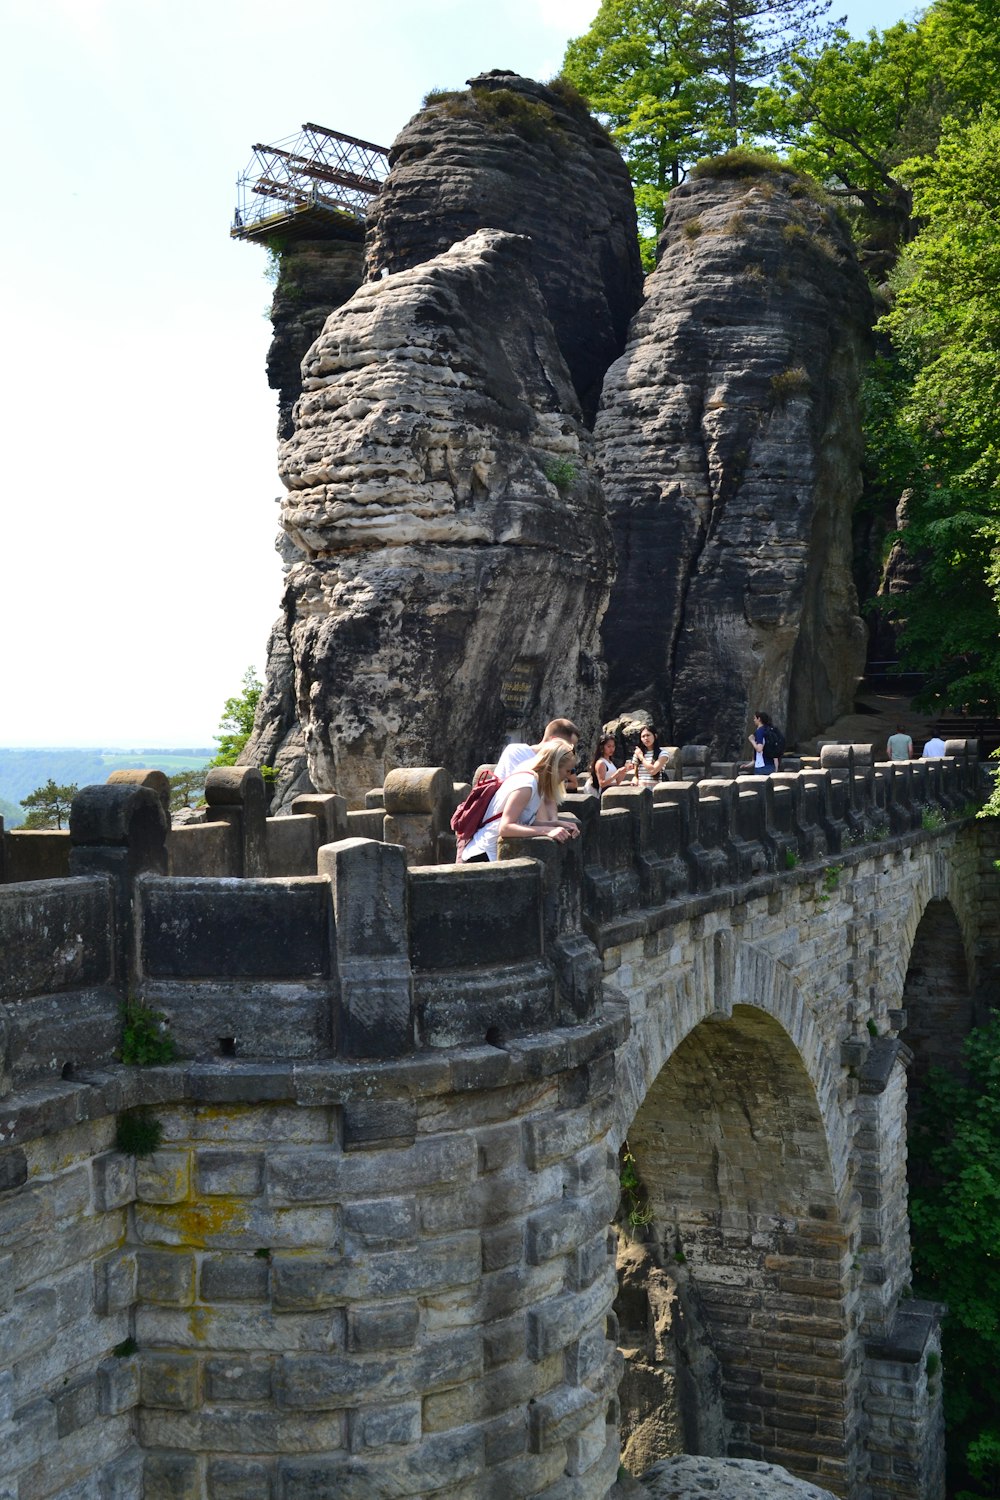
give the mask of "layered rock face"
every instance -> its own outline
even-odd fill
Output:
[[[851,509],[860,489],[859,381],[870,329],[870,298],[843,226],[794,173],[764,171],[750,178],[701,177],[672,193],[645,304],[634,320],[626,352],[607,374],[595,438],[615,535],[618,576],[603,631],[609,679],[605,718],[639,703],[650,705],[663,741],[709,743],[719,755],[742,751],[754,709],[763,708],[785,726],[789,741],[816,731],[850,707],[864,660],[865,636],[851,574]]]
[[[270,315],[274,332],[267,359],[268,385],[278,392],[278,439],[289,439],[293,430],[292,410],[301,390],[301,361],[318,335],[331,311],[343,304],[362,282],[364,255],[362,225],[352,225],[345,217],[341,237],[290,241],[280,252],[278,272]]]
[[[462,773],[497,751],[506,731],[533,738],[549,716],[568,712],[595,731],[601,695],[597,625],[608,596],[611,550],[603,497],[591,470],[591,442],[531,271],[529,243],[519,237],[487,229],[420,266],[365,285],[330,320],[306,358],[294,436],[282,447],[281,471],[288,488],[282,521],[290,547],[283,643],[274,644],[267,696],[248,754],[281,743],[280,708],[294,667],[294,696],[312,783],[318,791],[337,790],[355,804],[395,766],[444,764]],[[295,744],[284,741],[291,771]]]
[[[370,279],[426,261],[483,226],[503,229],[530,237],[530,263],[588,423],[592,423],[605,371],[624,348],[629,321],[641,301],[642,285],[634,202],[628,172],[615,146],[569,86],[548,87],[511,73],[496,71],[471,79],[469,91],[428,96],[428,105],[399,134],[390,152],[390,174],[370,213],[366,272]]]

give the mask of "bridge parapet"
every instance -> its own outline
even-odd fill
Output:
[[[581,839],[560,847],[544,839],[501,843],[499,864],[486,867],[406,862],[440,855],[450,808],[460,789],[442,768],[391,773],[378,807],[362,815],[380,822],[382,840],[344,838],[351,817],[337,796],[299,798],[293,818],[265,822],[259,772],[232,767],[213,784],[209,823],[168,832],[159,788],[139,775],[82,791],[74,804],[69,840],[71,878],[0,885],[3,1029],[0,1075],[8,1087],[114,1058],[118,1007],[129,993],[165,1012],[183,1056],[392,1057],[423,1049],[480,1043],[591,1020],[601,1007],[601,953],[613,935],[663,922],[692,899],[737,904],[750,890],[884,837],[928,837],[977,795],[978,767],[967,746],[938,763],[873,763],[870,746],[825,746],[821,766],[768,777],[704,778],[566,799],[581,825]],[[166,874],[186,865],[198,839],[211,868],[222,839],[232,859],[222,874]],[[310,873],[262,876],[270,858],[287,872],[296,849],[312,851]],[[282,846],[271,829],[282,822],[291,828]],[[935,829],[922,828],[928,809],[936,809]]]

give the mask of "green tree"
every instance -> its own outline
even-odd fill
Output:
[[[779,70],[779,82],[761,94],[761,107],[776,140],[792,151],[792,162],[817,176],[833,194],[843,196],[866,249],[883,252],[885,270],[916,229],[908,175],[902,164],[935,152],[945,119],[970,124],[984,107],[997,102],[1000,73],[1000,0],[938,0],[915,22],[901,22],[880,33],[872,29],[864,40],[855,40],[841,30],[821,52],[794,52]]]
[[[779,70],[780,81],[761,92],[760,105],[778,141],[790,150],[792,164],[816,176],[832,194],[846,200],[856,217],[859,235],[887,253],[886,265],[891,265],[900,245],[911,236],[912,194],[898,167],[907,156],[934,150],[947,97],[945,86],[935,66],[927,27],[902,22],[881,33],[872,30],[863,41],[840,31],[818,55],[795,51]]]
[[[768,136],[772,125],[761,110],[765,82],[794,51],[817,47],[834,29],[821,21],[832,0],[604,0],[591,28],[568,45],[562,70],[609,127],[632,171],[646,265],[651,265],[655,239],[662,225],[664,199],[684,178],[694,161]]]
[[[193,801],[199,800],[203,795],[208,766],[199,769],[177,772],[169,778],[171,811],[178,811],[185,807],[190,807]]]
[[[219,726],[220,732],[214,737],[219,745],[219,753],[209,762],[210,766],[235,765],[252,732],[256,709],[263,687],[253,667],[247,667],[242,680],[242,691],[237,695],[227,699]]]
[[[953,119],[944,123],[937,153],[900,165],[912,184],[915,211],[926,222],[894,272],[895,304],[879,325],[891,337],[897,360],[896,390],[876,441],[887,466],[905,456],[895,478],[911,487],[910,523],[899,538],[905,550],[921,561],[922,582],[905,596],[902,647],[910,664],[931,672],[927,706],[967,704],[995,711],[1000,707],[1000,232],[1000,180],[995,169],[1000,149],[1000,114],[988,109],[966,127]]]
[[[78,790],[77,784],[57,785],[51,778],[42,786],[37,788],[22,799],[21,806],[27,811],[22,826],[25,830],[62,829],[69,816],[72,801]]]
[[[1000,1016],[988,1024],[970,1034],[964,1051],[968,1072],[966,1081],[933,1069],[924,1090],[924,1105],[911,1133],[910,1152],[917,1169],[910,1196],[915,1290],[948,1303],[943,1342],[945,1374],[944,1394],[953,1482],[969,1498],[1000,1496],[1000,1248],[996,1239],[1000,1217]]]
[[[681,182],[694,159],[722,148],[724,136],[724,96],[721,81],[710,76],[708,69],[709,37],[707,7],[678,0],[604,0],[588,32],[568,44],[561,73],[575,85],[607,125],[626,158],[632,174],[641,229],[655,242],[663,221],[663,201],[671,189]]]
[[[795,53],[806,56],[824,47],[835,33],[835,24],[825,20],[832,0],[706,0],[710,45],[709,66],[723,81],[725,93],[725,148],[757,143],[761,132],[769,135],[772,121],[761,110],[764,86]]]

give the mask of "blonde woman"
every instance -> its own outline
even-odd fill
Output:
[[[557,842],[564,842],[579,835],[577,824],[559,820],[558,808],[563,798],[565,781],[572,771],[575,761],[575,751],[568,742],[557,739],[543,742],[531,762],[505,779],[491,800],[482,824],[462,851],[462,863],[492,861],[498,858],[498,842],[501,837],[506,839],[545,836]]]

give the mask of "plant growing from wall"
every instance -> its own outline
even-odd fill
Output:
[[[163,1124],[146,1109],[140,1108],[120,1115],[117,1121],[115,1144],[117,1150],[136,1157],[143,1157],[153,1154],[160,1146],[163,1136]]]
[[[543,463],[542,470],[547,480],[563,493],[571,487],[577,476],[577,467],[571,460],[560,458],[550,458]]]
[[[122,1039],[120,1051],[120,1060],[127,1065],[150,1066],[169,1063],[176,1055],[176,1044],[166,1027],[166,1017],[160,1012],[153,1010],[134,998],[128,998],[122,1010]]]
[[[643,1229],[652,1222],[653,1212],[648,1197],[644,1199],[642,1195],[642,1187],[635,1161],[626,1141],[621,1148],[620,1163],[620,1182],[626,1219],[630,1229]]]

